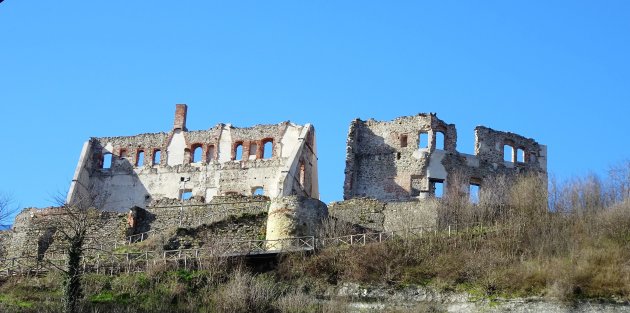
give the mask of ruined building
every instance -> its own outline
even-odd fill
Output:
[[[174,126],[169,132],[143,134],[134,136],[92,138],[84,144],[68,195],[67,202],[72,204],[78,199],[95,198],[96,204],[101,210],[124,212],[133,207],[147,208],[152,202],[163,198],[186,199],[193,197],[209,202],[214,196],[234,194],[249,195],[261,194],[272,198],[291,195],[319,198],[317,175],[317,162],[314,127],[309,124],[302,126],[288,122],[272,125],[259,125],[248,128],[239,128],[223,124],[219,124],[208,130],[190,131],[186,129],[187,105],[179,104],[176,108]]]
[[[90,245],[113,247],[158,234],[165,239],[164,249],[200,247],[212,240],[272,240],[316,235],[323,219],[329,215],[354,231],[389,231],[412,227],[435,227],[442,220],[438,198],[453,192],[463,194],[483,193],[484,186],[500,175],[511,179],[526,172],[546,176],[546,147],[529,138],[480,126],[475,129],[475,155],[466,154],[456,151],[457,133],[454,124],[448,124],[431,114],[402,117],[387,122],[357,119],[351,122],[348,135],[344,189],[344,200],[326,205],[319,200],[316,139],[313,126],[284,123],[241,128],[220,124],[208,130],[190,131],[186,128],[187,105],[177,105],[173,128],[168,132],[119,137],[92,138],[84,144],[67,199],[67,204],[74,205],[85,199],[101,210],[99,226],[93,230]],[[58,244],[55,230],[44,223],[61,209],[51,208],[45,210],[26,209],[18,215],[11,234],[0,233],[0,242],[9,241],[7,251],[1,253],[11,257],[46,256]]]
[[[475,127],[475,155],[461,153],[456,150],[457,136],[455,125],[446,123],[433,114],[420,114],[415,116],[401,117],[389,122],[354,120],[351,124],[347,142],[347,151],[344,190],[344,200],[359,197],[368,197],[385,201],[400,201],[425,198],[436,195],[436,191],[446,192],[444,182],[448,185],[449,177],[456,177],[460,180],[457,184],[465,184],[464,188],[470,186],[483,186],[484,180],[500,174],[511,175],[527,172],[546,173],[546,146],[539,144],[534,140],[513,133],[498,131],[482,126]]]
[[[366,121],[357,119],[351,122],[348,136],[344,188],[344,201],[329,204],[330,215],[373,230],[393,230],[409,227],[434,226],[440,215],[438,203],[433,200],[449,194],[469,195],[472,201],[478,200],[486,183],[501,175],[511,179],[523,173],[534,173],[546,176],[546,146],[539,144],[534,140],[513,133],[498,131],[481,126],[475,128],[475,155],[461,153],[456,150],[457,136],[455,125],[446,123],[433,114],[419,114],[415,116],[399,117],[392,121],[384,122],[371,119]]]

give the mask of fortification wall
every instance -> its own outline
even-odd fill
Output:
[[[354,199],[331,203],[329,206],[329,215],[340,220],[353,224],[374,232],[393,231],[419,227],[436,227],[438,219],[438,209],[439,205],[436,200],[429,199],[418,201],[386,202],[368,198],[356,198]]]
[[[8,230],[4,231],[0,231],[0,259],[3,259],[7,257],[8,250],[7,250],[9,243],[10,245],[10,240],[12,236],[12,231]]]
[[[78,219],[69,217],[67,211],[62,208],[51,207],[43,209],[37,209],[29,208],[22,211],[16,218],[7,249],[7,258],[15,258],[28,257],[36,259],[41,259],[46,255],[63,253],[64,248],[67,244],[61,228],[65,227],[69,228],[73,227],[73,223],[79,223]],[[85,245],[89,253],[103,249],[111,249],[115,244],[119,245],[125,242],[127,234],[127,220],[126,215],[112,212],[100,212],[94,219],[89,221]]]
[[[231,195],[227,196],[218,196],[213,198],[208,204],[196,199],[182,201],[174,199],[164,199],[155,202],[146,210],[143,209],[145,216],[139,217],[133,228],[133,233],[140,233],[150,231],[164,231],[173,230],[177,228],[194,228],[203,225],[208,225],[229,219],[234,219],[245,216],[255,216],[267,213],[269,204],[269,198],[265,196],[249,196]],[[239,223],[233,223],[235,228],[239,227]]]
[[[272,199],[270,204],[269,211],[266,234],[266,240],[272,240],[299,237],[308,236],[315,236],[317,233],[317,227],[321,224],[322,220],[328,216],[328,210],[326,205],[322,202],[316,199],[309,198],[298,196],[289,196],[285,197]]]
[[[457,133],[455,126],[438,119],[435,114],[420,114],[416,116],[401,117],[388,122],[354,120],[350,126],[347,142],[347,150],[344,189],[344,199],[368,197],[388,202],[405,201],[443,196],[436,191],[443,189],[443,194],[454,192],[469,192],[472,185],[483,189],[484,181],[491,180],[498,175],[513,176],[525,173],[535,173],[546,175],[546,147],[529,138],[507,132],[496,131],[486,127],[480,126],[475,129],[476,142],[475,155],[459,153],[456,149]]]

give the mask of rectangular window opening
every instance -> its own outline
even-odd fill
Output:
[[[435,198],[442,198],[444,195],[445,190],[444,187],[444,182],[443,180],[433,179],[435,180],[430,180],[430,187]]]
[[[407,143],[408,139],[407,135],[401,135],[400,138],[400,144],[401,148],[407,147]]]
[[[183,189],[181,190],[180,191],[180,200],[188,200],[192,198],[193,194],[191,189]]]
[[[504,161],[507,162],[512,162],[513,150],[513,148],[509,145],[504,145],[503,153]]]
[[[429,139],[428,133],[424,132],[421,132],[419,135],[418,148],[420,149],[424,149],[428,148],[428,142],[429,144],[428,137]]]
[[[480,186],[475,184],[470,184],[469,187],[469,194],[470,202],[474,204],[478,204],[479,202],[479,198]]]

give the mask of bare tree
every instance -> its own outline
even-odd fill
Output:
[[[13,216],[18,210],[18,206],[12,206],[12,200],[10,196],[4,194],[0,194],[0,229],[5,225],[9,225]]]
[[[52,208],[47,210],[40,215],[39,226],[53,231],[57,240],[59,241],[58,247],[63,250],[66,256],[66,260],[63,266],[53,265],[63,272],[65,277],[63,287],[63,298],[64,312],[69,313],[73,313],[78,312],[78,304],[83,295],[81,284],[81,261],[85,251],[88,249],[88,242],[95,230],[99,227],[100,221],[100,213],[95,207],[92,199],[80,199],[76,200],[72,203],[65,203],[60,196],[58,199],[60,206],[56,208]]]

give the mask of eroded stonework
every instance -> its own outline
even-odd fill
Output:
[[[481,193],[485,182],[500,174],[510,176],[526,173],[539,173],[546,176],[546,146],[538,144],[535,140],[511,133],[499,131],[478,125],[475,130],[475,155],[461,153],[456,150],[457,136],[455,125],[445,123],[432,113],[398,118],[388,122],[377,121],[372,119],[365,121],[357,119],[351,123],[347,142],[347,151],[344,188],[344,199],[367,197],[389,202],[394,201],[406,201],[436,196],[436,189],[441,185],[444,194],[457,191],[468,192],[470,186],[478,186]],[[509,155],[504,155],[504,151],[508,151]]]
[[[170,132],[145,134],[134,136],[91,138],[84,145],[67,200],[71,204],[86,198],[94,199],[94,204],[102,210],[124,212],[133,207],[147,208],[152,202],[163,198],[184,199],[192,196],[207,202],[217,195],[239,194],[244,195],[262,194],[272,198],[291,195],[319,198],[317,175],[317,161],[314,128],[309,124],[302,126],[286,122],[274,125],[259,125],[248,128],[237,128],[227,124],[220,124],[206,131],[188,131],[185,126],[187,106],[177,105],[174,127]]]

